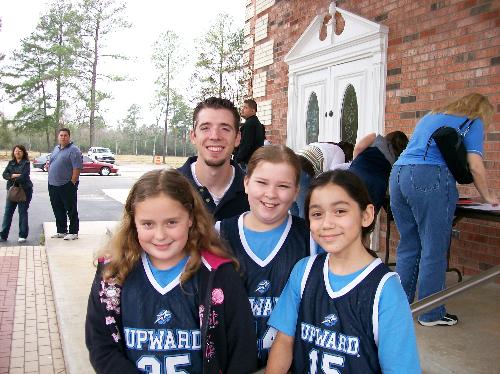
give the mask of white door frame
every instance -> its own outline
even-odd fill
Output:
[[[335,122],[340,123],[341,104],[333,107],[334,103],[342,102],[342,98],[334,97],[334,92],[341,90],[332,89],[337,72],[342,72],[342,65],[347,64],[360,64],[355,61],[363,61],[363,67],[358,67],[358,74],[364,74],[365,84],[361,84],[360,92],[355,86],[358,102],[358,138],[369,132],[383,133],[384,126],[387,41],[388,28],[341,9],[337,8],[344,19],[345,23],[344,31],[339,35],[335,35],[332,25],[328,26],[328,36],[324,41],[320,41],[318,35],[323,17],[317,16],[285,57],[285,61],[289,66],[288,104],[287,125],[287,145],[297,151],[305,146],[305,129],[299,129],[299,117],[304,113],[299,113],[300,101],[300,81],[307,75],[319,70],[328,69],[330,73],[330,77],[327,87],[326,97],[327,103],[325,111],[335,110],[333,118],[328,117],[320,129],[320,140],[336,141],[340,140],[340,126],[334,126]],[[320,118],[324,117],[324,113],[320,112]],[[343,95],[343,91],[336,96]],[[353,73],[354,79],[357,73]]]
[[[299,97],[297,109],[297,121],[296,132],[297,130],[297,138],[306,140],[307,134],[306,124],[307,116],[307,111],[309,102],[309,98],[312,92],[315,92],[318,100],[319,114],[319,133],[320,135],[325,126],[325,118],[323,114],[327,105],[327,90],[329,77],[329,73],[328,69],[323,69],[318,71],[310,72],[304,75],[298,75],[298,93]]]

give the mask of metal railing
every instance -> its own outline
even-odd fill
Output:
[[[491,281],[500,274],[500,264],[466,280],[458,283],[444,290],[413,303],[410,306],[414,318],[417,315],[432,309],[439,305],[443,304],[444,301],[470,289],[475,288],[480,285]]]

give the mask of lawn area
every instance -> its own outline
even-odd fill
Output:
[[[148,156],[144,155],[115,155],[116,160],[117,164],[130,163],[139,163],[143,164],[148,163],[154,163],[153,156],[149,155]],[[188,157],[182,157],[166,156],[166,164],[171,166],[175,168],[179,167],[183,165],[187,158]],[[162,161],[162,156],[155,156],[160,158]]]

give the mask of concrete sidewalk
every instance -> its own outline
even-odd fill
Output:
[[[117,222],[80,222],[79,240],[72,241],[49,238],[55,231],[55,223],[44,223],[46,241],[45,246],[0,247],[0,373],[92,373],[84,338],[84,325],[88,295],[95,270],[93,263],[94,252],[106,242],[106,228],[113,229]],[[459,316],[460,322],[457,326],[427,328],[415,324],[423,372],[431,374],[472,373],[500,373],[496,357],[500,356],[500,284],[491,283],[455,298],[447,304],[449,311]]]
[[[91,285],[95,272],[93,264],[94,254],[106,243],[106,229],[113,230],[117,222],[106,221],[92,222],[80,222],[79,240],[70,241],[49,238],[57,231],[54,222],[44,223],[44,231],[46,240],[45,244],[53,288],[57,317],[61,333],[61,341],[64,353],[66,368],[70,374],[82,374],[94,372],[88,360],[88,353],[85,343],[84,328],[87,303]]]

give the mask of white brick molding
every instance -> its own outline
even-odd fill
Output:
[[[262,101],[257,103],[258,105],[258,110],[257,115],[261,123],[265,125],[270,125],[272,120],[272,100],[265,100],[267,101]]]
[[[253,96],[254,98],[263,97],[266,95],[267,72],[264,71],[255,75],[253,81]]]
[[[254,31],[255,38],[255,42],[259,41],[266,38],[268,34],[268,14],[265,14],[265,15],[257,19],[255,25],[255,33]]]
[[[255,13],[257,15],[265,10],[269,8],[275,4],[275,0],[256,0]]]
[[[254,53],[254,70],[266,66],[270,65],[274,62],[273,59],[273,52],[274,40],[269,41],[255,46]]]

